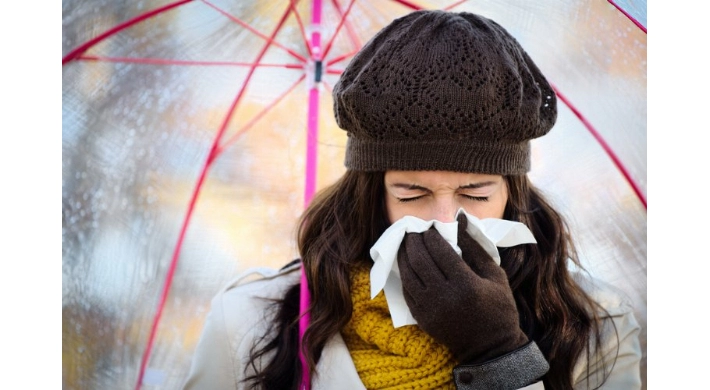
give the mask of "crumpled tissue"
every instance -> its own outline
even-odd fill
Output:
[[[462,251],[457,244],[458,221],[446,223],[435,220],[426,221],[412,216],[405,216],[390,226],[382,235],[369,251],[374,263],[370,273],[371,291],[371,298],[375,297],[383,289],[395,329],[405,325],[412,325],[417,323],[413,317],[404,299],[397,259],[398,250],[406,233],[422,233],[433,226],[460,256]],[[462,213],[466,215],[468,219],[467,231],[500,266],[500,258],[497,247],[508,247],[526,243],[536,243],[532,233],[523,223],[493,218],[479,219],[459,208],[456,218]]]

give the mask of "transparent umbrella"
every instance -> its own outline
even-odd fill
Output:
[[[278,267],[297,257],[294,230],[297,218],[315,191],[333,182],[343,171],[345,133],[334,123],[330,91],[344,66],[363,43],[392,19],[418,8],[476,12],[499,22],[519,40],[554,85],[561,100],[558,123],[549,135],[533,142],[532,180],[543,189],[570,220],[584,265],[595,275],[623,289],[634,305],[642,330],[642,374],[645,383],[646,309],[646,2],[562,1],[435,1],[413,0],[193,1],[63,0],[62,247],[63,255],[63,387],[70,389],[177,388],[185,377],[210,301],[221,285],[244,269],[255,266]]]

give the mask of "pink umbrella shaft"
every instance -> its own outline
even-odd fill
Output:
[[[310,303],[310,294],[308,288],[308,284],[306,276],[305,266],[302,265],[301,281],[300,288],[300,310],[301,316],[299,319],[299,356],[302,366],[302,376],[300,390],[310,390],[310,375],[306,359],[302,351],[302,342],[305,331],[307,328],[310,321],[310,316],[307,310]]]
[[[317,167],[318,113],[318,100],[319,96],[318,81],[313,74],[314,80],[309,91],[308,124],[307,146],[306,177],[304,200],[306,207],[310,202],[315,191]],[[300,390],[310,390],[311,385],[309,367],[303,351],[303,338],[310,321],[308,310],[310,303],[310,297],[305,267],[303,264],[302,267],[300,293],[299,343],[299,358],[301,362],[302,372]],[[312,19],[311,19],[313,30],[310,45],[313,60],[317,62],[322,60],[320,28],[322,7],[322,0],[313,0]]]
[[[318,131],[318,107],[319,91],[315,84],[309,91],[309,111],[308,118],[307,149],[306,172],[305,184],[304,205],[307,206],[310,202],[315,192],[317,171],[317,153]]]

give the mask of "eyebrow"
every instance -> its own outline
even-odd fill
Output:
[[[494,181],[484,181],[486,182],[473,183],[459,187],[459,189],[476,189],[496,184]]]
[[[391,187],[404,189],[411,190],[418,190],[426,192],[432,192],[429,188],[414,184],[400,183],[392,183]],[[485,181],[483,182],[472,183],[458,187],[458,189],[475,189],[482,188],[488,186],[496,184],[494,181]]]

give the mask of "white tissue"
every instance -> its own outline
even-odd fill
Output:
[[[447,223],[434,220],[427,221],[411,216],[405,216],[390,226],[382,235],[369,251],[374,263],[370,273],[371,291],[371,298],[375,297],[380,291],[384,292],[395,328],[407,325],[412,325],[417,323],[406,304],[403,293],[397,261],[397,252],[406,233],[421,233],[433,226],[460,256],[461,251],[457,244],[457,236],[458,224],[457,220]],[[459,209],[456,215],[465,214],[468,219],[467,232],[481,245],[497,264],[501,264],[497,247],[508,247],[526,243],[537,243],[529,229],[522,223],[494,218],[480,219]]]

